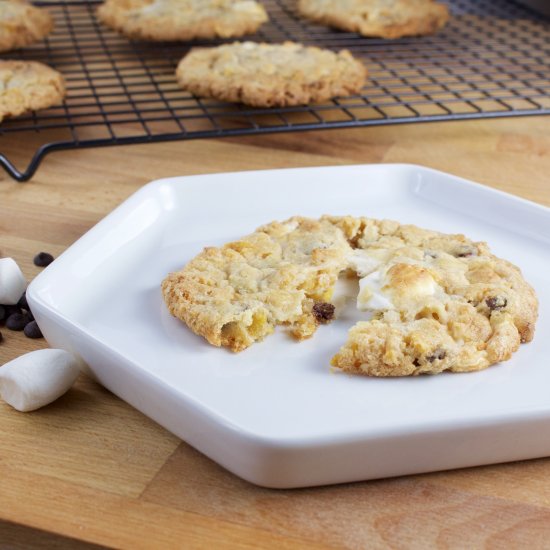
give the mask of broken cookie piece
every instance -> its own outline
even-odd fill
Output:
[[[312,335],[320,323],[328,322],[334,316],[334,309],[329,302],[339,273],[346,268],[350,247],[343,233],[329,221],[295,217],[281,223],[275,222],[262,227],[248,236],[218,248],[207,248],[180,271],[170,274],[162,283],[163,296],[170,312],[214,345],[227,347],[234,351],[241,351],[272,332],[277,325],[284,325],[296,339],[303,339]]]
[[[498,362],[510,359],[521,343],[532,340],[538,305],[534,291],[524,279],[519,269],[508,262],[492,255],[485,243],[470,241],[462,235],[449,235],[408,225],[369,219],[329,218],[346,232],[354,247],[349,266],[360,276],[357,309],[375,314],[375,319],[359,323],[350,330],[347,342],[332,359],[332,365],[344,371],[379,376],[403,376],[446,371],[459,372],[480,370]]]
[[[510,358],[522,342],[529,342],[533,337],[538,305],[535,294],[516,266],[492,255],[485,243],[471,241],[462,235],[450,235],[392,221],[365,218],[324,216],[318,220],[298,217],[264,226],[248,236],[220,247],[207,248],[180,271],[171,274],[161,283],[164,299],[171,313],[212,344],[240,351],[271,333],[277,325],[284,325],[298,341],[311,336],[320,325],[331,322],[335,316],[335,306],[331,301],[339,274],[354,273],[358,279],[357,308],[373,319],[359,322],[349,332],[348,340],[332,360],[332,365],[346,372],[382,376],[402,376],[428,373],[473,371]]]

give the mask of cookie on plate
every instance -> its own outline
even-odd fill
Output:
[[[36,7],[24,0],[0,0],[0,52],[4,52],[23,47],[40,40],[46,37],[53,30],[53,21],[51,16],[46,10]]]
[[[207,49],[195,49],[182,59],[178,66],[176,75],[179,83],[183,88],[198,96],[213,98],[223,101],[238,102],[257,107],[291,106],[325,101],[333,97],[358,93],[365,82],[367,72],[363,64],[354,58],[348,50],[342,50],[338,53],[315,47],[307,47],[297,43],[269,44],[248,42],[231,44]]]
[[[27,112],[47,108],[60,103],[65,95],[65,83],[61,74],[48,66],[38,62],[12,61],[0,60],[0,122],[6,117],[13,117],[21,115]]]
[[[263,226],[247,237],[220,247],[207,248],[180,271],[169,274],[162,284],[164,299],[171,313],[212,344],[240,351],[271,333],[276,325],[286,325],[297,340],[312,336],[320,323],[328,323],[336,316],[332,297],[338,276],[359,278],[358,309],[365,312],[365,320],[351,327],[347,341],[332,359],[332,365],[346,372],[380,376],[403,376],[427,373],[476,371],[510,358],[522,342],[529,342],[533,337],[537,317],[538,303],[534,292],[517,267],[492,255],[485,243],[472,241],[461,235],[449,235],[391,221],[363,218],[325,216],[318,220],[297,217]]]
[[[430,0],[298,0],[298,10],[301,15],[316,22],[331,26],[345,31],[356,32],[368,37],[378,37],[392,39],[408,36],[415,36],[433,34],[442,28],[449,19],[449,11],[446,5]]]
[[[522,342],[529,342],[533,337],[538,305],[535,293],[516,266],[491,254],[486,243],[472,241],[461,235],[449,235],[395,222],[360,218],[328,218],[343,230],[354,249],[349,259],[349,267],[359,278],[358,309],[374,314],[374,318],[359,323],[350,330],[348,341],[331,361],[334,366],[345,371],[380,376],[399,376],[448,371],[457,372],[481,370],[495,363],[509,359]]]
[[[328,302],[339,273],[344,269],[351,249],[342,231],[327,220],[320,221],[297,217],[281,223],[274,222],[241,239],[219,247],[206,248],[180,271],[168,275],[162,284],[163,296],[170,312],[213,345],[227,347],[234,351],[240,351],[271,333],[276,325],[286,325],[295,338],[302,339],[314,333],[318,325],[331,319],[335,310]]]
[[[154,41],[186,41],[196,39],[202,39],[239,37],[256,32],[260,26],[268,20],[268,15],[262,5],[253,0],[106,0],[97,10],[99,19],[108,26],[130,38]]]

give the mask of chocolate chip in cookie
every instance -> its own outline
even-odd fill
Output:
[[[332,304],[324,302],[318,302],[313,307],[313,313],[317,321],[324,324],[330,321],[334,318],[335,306]]]

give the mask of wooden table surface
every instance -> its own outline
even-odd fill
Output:
[[[548,548],[550,544],[550,459],[543,459],[407,477],[301,490],[269,490],[250,485],[229,473],[83,375],[72,389],[56,403],[33,413],[19,413],[0,402],[0,548],[92,548],[99,545],[127,548],[481,548]],[[522,118],[440,123],[217,140],[180,142],[53,153],[45,162],[32,181],[21,185],[0,174],[0,255],[14,257],[30,280],[40,270],[31,263],[35,253],[42,250],[57,255],[144,183],[159,177],[257,169],[361,163],[399,162],[418,163],[468,178],[550,206],[550,117]],[[22,353],[47,346],[44,340],[34,341],[2,328],[4,342],[0,344],[0,365]],[[5,153],[21,161],[35,145],[26,140],[12,139]]]

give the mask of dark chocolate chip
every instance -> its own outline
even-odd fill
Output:
[[[437,360],[443,360],[446,356],[446,351],[442,349],[436,349],[431,355],[426,357],[426,360],[431,363]]]
[[[36,321],[30,321],[24,328],[24,334],[29,338],[35,339],[37,338],[41,338],[44,336],[43,335]]]
[[[6,327],[11,330],[15,331],[19,331],[24,330],[25,326],[30,322],[30,318],[26,314],[18,313],[13,313],[7,318],[6,323]]]
[[[33,261],[36,266],[41,267],[45,267],[52,263],[54,259],[52,255],[46,252],[40,252],[34,257]]]
[[[418,368],[419,366],[420,368],[420,362],[418,358],[415,358],[413,361],[413,365]]]
[[[314,303],[313,309],[313,313],[317,321],[321,323],[326,323],[334,318],[335,306],[332,304],[324,302]]]
[[[494,296],[496,297],[490,297],[485,300],[485,302],[488,307],[491,311],[497,310],[501,310],[507,306],[507,299],[504,297],[498,296]]]
[[[22,311],[20,307],[16,305],[4,305],[5,315],[4,313],[4,318],[6,321],[8,317],[15,313],[22,313]]]
[[[26,293],[25,291],[17,303],[17,306],[21,308],[22,309],[29,310],[28,302],[27,301],[26,297]]]

